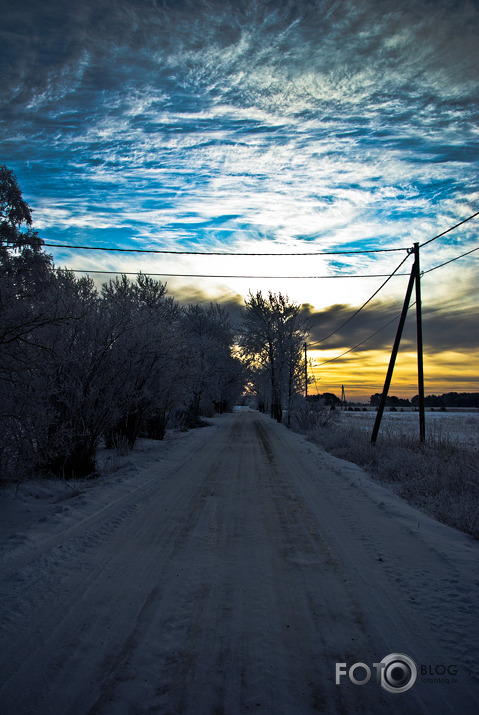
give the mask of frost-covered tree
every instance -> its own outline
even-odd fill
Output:
[[[54,274],[52,258],[40,250],[42,242],[31,228],[32,221],[31,210],[23,198],[22,193],[13,172],[4,165],[0,165],[0,371],[2,351],[9,350],[20,341],[24,340],[34,331],[52,320],[52,315],[55,311],[50,294],[50,289],[54,281]],[[22,223],[29,227],[25,233],[21,231]],[[56,311],[55,319],[59,318],[60,311]]]
[[[117,325],[108,314],[91,280],[87,278],[77,279],[66,271],[59,274],[60,300],[68,307],[70,319],[61,326],[54,325],[45,327],[45,341],[48,346],[48,357],[36,365],[31,387],[33,396],[42,404],[38,428],[34,431],[37,448],[37,468],[65,478],[88,476],[96,471],[96,451],[99,440],[105,428],[115,417],[116,396],[120,394],[125,378],[116,371],[114,344],[124,325]]]
[[[46,261],[41,277],[29,270],[24,276],[21,262],[19,275],[12,270],[0,280],[0,293],[2,297],[2,309],[0,315],[0,390],[2,394],[3,469],[9,474],[18,457],[26,470],[41,469],[59,471],[59,460],[64,462],[67,472],[69,461],[67,453],[76,439],[69,435],[77,402],[70,397],[77,387],[78,375],[74,363],[80,361],[86,342],[84,337],[88,306],[92,299],[92,282],[85,278],[78,280],[71,273],[53,270]],[[83,455],[88,453],[84,443],[85,428],[83,420],[79,429],[83,436],[77,451]]]
[[[301,315],[300,306],[291,302],[286,295],[269,293],[266,297],[259,291],[255,294],[250,293],[245,303],[240,341],[242,352],[252,371],[253,379],[257,379],[257,390],[263,402],[269,402],[271,416],[280,422],[285,401],[289,407],[300,380],[301,349],[307,333],[307,326]],[[265,376],[268,376],[268,386],[265,385]]]
[[[35,403],[35,391],[30,388],[37,373],[38,366],[48,360],[51,348],[47,332],[54,326],[64,326],[71,317],[68,307],[63,300],[61,280],[54,268],[52,258],[41,250],[42,243],[31,227],[31,210],[23,199],[21,191],[12,172],[4,166],[0,166],[0,472],[10,478],[20,471],[30,469],[34,461],[33,450],[37,448],[32,425],[42,412],[41,406]],[[26,233],[21,231],[22,223],[28,226]]]
[[[109,312],[118,321],[126,321],[127,327],[115,344],[115,352],[118,366],[128,377],[123,393],[118,400],[120,415],[118,422],[107,432],[107,438],[110,443],[119,437],[124,437],[131,448],[142,428],[150,437],[163,438],[170,413],[183,398],[182,375],[182,353],[179,339],[180,331],[180,310],[178,304],[166,294],[166,285],[140,273],[135,284],[123,276],[103,286],[102,295]]]
[[[0,165],[0,250],[4,252],[6,246],[17,248],[28,246],[38,250],[43,243],[39,238],[37,233],[31,229],[32,223],[32,216],[30,207],[23,198],[22,192],[16,178],[11,170],[5,165]],[[21,228],[22,224],[27,225],[27,230],[22,233]]]
[[[31,212],[11,171],[0,166],[0,472],[9,480],[31,473],[54,474],[61,477],[81,477],[95,473],[97,448],[103,436],[112,444],[117,439],[124,440],[132,447],[140,431],[155,439],[163,438],[170,414],[181,409],[197,417],[202,405],[213,404],[221,411],[241,387],[241,363],[233,354],[234,336],[227,312],[215,304],[206,309],[191,305],[184,309],[166,293],[166,285],[141,274],[132,282],[124,275],[104,285],[99,293],[89,277],[78,278],[71,272],[55,268],[52,258],[43,251],[42,242],[32,228]]]
[[[182,321],[185,353],[185,386],[187,390],[187,406],[189,414],[194,418],[199,416],[202,406],[213,406],[218,412],[222,412],[241,390],[243,383],[242,366],[240,361],[234,354],[235,335],[231,321],[226,309],[212,302],[208,308],[197,305],[190,305],[185,308]]]

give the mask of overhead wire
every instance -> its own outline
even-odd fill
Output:
[[[424,275],[444,266],[449,264],[475,252],[479,250],[479,247],[477,247],[473,249],[445,262],[434,267],[430,269],[426,270],[422,272],[423,274]]]
[[[394,318],[384,325],[379,329],[370,335],[362,341],[346,351],[335,357],[322,362],[314,367],[319,367],[325,364],[333,362],[339,359],[345,355],[355,350],[362,345],[367,342],[374,337],[379,333],[397,320],[402,315],[399,312]],[[412,302],[409,307],[413,307],[416,303]]]
[[[151,249],[128,248],[112,247],[86,246],[80,246],[69,244],[57,244],[45,242],[44,246],[60,248],[67,248],[77,250],[104,251],[109,252],[128,252],[154,254],[183,255],[227,256],[242,256],[259,257],[264,256],[268,257],[277,256],[283,257],[292,256],[310,256],[333,255],[356,255],[378,253],[404,251],[410,250],[406,247],[386,248],[353,250],[308,252],[239,252],[217,251],[189,251],[185,250]]]
[[[363,303],[361,307],[354,312],[350,317],[333,331],[324,337],[317,341],[317,344],[320,344],[334,335],[338,332],[361,312],[382,289],[388,282],[397,272],[409,257],[409,253],[400,263],[396,268],[387,278],[377,290]],[[406,275],[404,274],[398,274],[401,275]]]
[[[310,276],[298,275],[294,276],[262,275],[229,275],[207,274],[194,274],[162,273],[164,272],[155,273],[139,271],[133,272],[103,270],[83,269],[66,269],[74,273],[128,275],[138,275],[138,273],[148,276],[200,278],[215,278],[238,279],[275,279],[279,280],[290,279],[334,279],[357,278],[375,278],[386,277],[391,278],[391,274],[336,274],[317,276]],[[63,270],[60,267],[56,270]],[[408,275],[403,273],[398,275]]]
[[[377,277],[384,277],[384,275],[349,275],[319,276],[293,276],[289,277],[267,276],[212,276],[200,274],[176,274],[154,273],[147,273],[144,275],[167,277],[207,277],[230,278],[244,278],[248,279],[259,278],[315,278],[319,279],[332,278]],[[386,280],[363,304],[357,311],[333,331],[319,341],[309,344],[310,349],[321,344],[338,332],[361,312],[382,289],[393,276],[401,276],[408,275],[403,273],[399,274],[398,271],[410,255],[409,253],[398,265],[394,271],[388,275]],[[335,361],[352,352],[367,342],[389,326],[400,317],[400,313],[379,329],[354,346],[335,357],[322,362],[314,367],[318,367]],[[479,250],[479,246],[473,249],[445,262],[423,272],[424,275],[473,253]],[[107,271],[85,270],[73,269],[72,272],[126,275],[137,275],[137,273],[128,273],[117,271]],[[408,306],[413,307],[415,302]]]
[[[338,332],[358,314],[386,284],[389,279],[389,277],[380,287],[348,320],[343,323],[336,329],[320,340],[308,344],[309,347],[319,346],[326,340]],[[432,268],[422,272],[422,276],[473,253],[479,251],[479,247],[477,247],[467,252],[466,252]],[[407,258],[407,256],[390,276],[390,279],[401,266]],[[396,274],[399,275],[406,275],[404,274]]]
[[[355,350],[362,345],[367,342],[398,319],[402,313],[398,313],[394,318],[359,343],[339,355],[315,365],[313,367],[318,367],[335,361],[347,354]],[[464,253],[456,257],[423,272],[424,275],[451,263],[479,250],[479,246],[469,251]],[[312,343],[307,345],[310,348],[319,343]],[[415,301],[408,306],[411,308],[417,303]],[[335,334],[333,333],[329,335]]]
[[[476,217],[479,215],[479,211],[478,211],[467,218],[430,239],[422,243],[419,247],[421,248],[436,240]]]
[[[314,367],[319,367],[336,361],[348,354],[355,351],[359,347],[366,343],[393,323],[398,320],[402,313],[398,313],[396,316],[376,331],[362,341],[335,357],[314,365]],[[446,262],[436,266],[423,272],[423,275],[431,272],[448,264],[458,260],[479,250],[479,246],[471,250],[453,258]],[[307,344],[309,348],[314,348],[315,345],[319,345],[321,341],[320,342]],[[415,301],[408,306],[408,308],[412,308],[416,303]],[[347,322],[357,315],[362,306]],[[329,337],[336,333],[341,328],[339,328],[328,336]],[[347,323],[343,323],[341,327],[342,327]],[[367,302],[371,300],[370,298]]]
[[[387,279],[367,301],[346,321],[334,331],[321,339],[324,341],[333,335],[357,315],[387,283],[394,276],[398,277],[407,275],[406,273],[396,273],[409,256],[409,253],[391,274],[347,274],[343,273],[339,274],[316,276],[296,276],[234,275],[204,274],[189,274],[135,271],[133,272],[91,269],[83,269],[57,268],[57,270],[68,270],[75,273],[98,274],[129,275],[138,275],[138,273],[149,276],[172,277],[214,278],[243,279],[316,279],[377,278],[384,277]],[[456,257],[422,272],[423,276],[424,275],[473,253],[479,250],[479,246]]]
[[[327,255],[355,255],[402,251],[409,251],[409,247],[401,247],[368,249],[298,252],[245,252],[223,251],[194,251],[162,249],[150,249],[92,246],[80,246],[69,244],[60,244],[48,242],[42,244],[49,247],[63,248],[67,248],[75,250],[84,250],[114,252],[131,252],[157,254],[182,255],[249,256],[304,256]],[[458,223],[421,244],[420,247],[425,246],[459,227],[479,215],[479,211]]]

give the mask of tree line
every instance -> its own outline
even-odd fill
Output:
[[[11,170],[0,165],[0,468],[3,479],[10,480],[32,473],[53,474],[60,477],[81,477],[95,473],[97,448],[102,439],[110,447],[124,440],[131,448],[140,434],[162,440],[169,420],[174,416],[188,425],[194,424],[201,412],[223,411],[235,403],[244,386],[244,366],[236,352],[236,334],[227,311],[218,304],[182,306],[167,294],[166,284],[141,274],[132,282],[124,274],[96,288],[92,280],[55,267],[51,256],[42,249],[43,242],[32,228],[32,213]]]
[[[102,440],[107,447],[123,444],[132,448],[140,435],[162,440],[170,420],[194,427],[200,415],[229,410],[242,394],[254,399],[259,409],[280,422],[286,409],[289,420],[295,398],[304,388],[303,345],[309,330],[298,305],[282,294],[248,294],[240,322],[234,325],[226,309],[217,303],[180,305],[167,291],[166,284],[140,273],[133,282],[124,274],[96,287],[92,279],[55,266],[32,223],[32,213],[11,170],[2,164],[0,171],[0,466],[2,478],[10,481],[29,474],[50,474],[66,478],[96,474],[97,447]]]
[[[435,408],[479,408],[479,393],[466,393],[450,392],[439,395],[432,394],[425,396],[424,403],[426,407]],[[393,395],[386,398],[386,406],[395,407],[419,407],[419,396],[415,395],[411,400],[404,398],[399,398]],[[370,404],[374,406],[378,406],[381,399],[381,393],[376,393],[370,397]]]

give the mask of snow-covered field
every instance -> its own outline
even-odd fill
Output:
[[[104,453],[106,472],[102,479],[61,486],[57,483],[24,483],[16,492],[0,494],[1,635],[0,702],[4,715],[81,715],[89,713],[119,715],[149,713],[306,715],[317,712],[329,713],[471,715],[479,712],[478,542],[418,511],[352,464],[336,458],[261,414],[243,411],[213,419],[214,426],[184,434],[171,434],[164,443],[146,442],[126,458]],[[335,683],[336,663],[373,665],[394,652],[412,657],[420,670],[416,684],[407,693],[389,693],[372,679],[362,687],[354,684],[347,675]],[[361,680],[366,671],[360,668],[354,674]]]
[[[426,437],[435,440],[448,440],[453,441],[457,444],[479,447],[479,411],[450,411],[444,412],[427,410],[425,414],[426,428]],[[419,434],[419,416],[417,412],[409,411],[402,411],[392,412],[386,410],[383,415],[380,429],[380,433],[384,432],[397,435],[407,434],[413,436]],[[349,420],[353,425],[359,425],[366,431],[372,432],[376,415],[375,411],[357,412],[341,411],[340,420],[346,424]]]

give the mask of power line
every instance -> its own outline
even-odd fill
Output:
[[[336,361],[348,353],[352,352],[375,336],[394,322],[400,317],[401,313],[398,313],[394,318],[384,325],[378,330],[370,335],[365,339],[353,347],[335,357],[318,364],[314,367],[318,367]],[[479,246],[446,262],[438,265],[424,272],[424,274],[431,272],[441,267],[460,259],[461,258],[479,250]],[[308,343],[309,347],[314,347],[314,345],[318,345],[321,343]],[[412,308],[416,303],[414,302],[410,304],[409,308]]]
[[[396,269],[382,285],[352,316],[334,331],[320,340],[313,343],[309,343],[309,347],[319,346],[327,339],[336,333],[356,316],[373,298],[396,272],[407,259],[407,256]],[[470,251],[466,252],[447,261],[423,272],[424,275],[473,253],[479,250],[479,246]],[[407,274],[396,274],[402,276]]]
[[[202,251],[184,251],[164,249],[148,249],[92,246],[78,246],[70,244],[58,244],[47,242],[42,244],[49,247],[68,248],[76,250],[85,250],[115,252],[129,252],[178,255],[251,256],[309,256],[332,255],[356,255],[378,253],[404,251],[410,251],[407,247],[384,248],[370,249],[346,250],[311,252],[281,252],[277,253],[273,252],[254,252]],[[479,215],[479,211],[439,234],[421,244],[420,248],[436,240],[476,217]]]
[[[457,228],[467,222],[478,216],[479,212],[477,212],[460,222],[434,237],[423,243],[419,247],[421,248],[426,245],[436,240],[441,237]]]
[[[138,275],[138,273],[148,276],[168,277],[191,278],[213,278],[236,279],[268,279],[272,280],[297,279],[313,279],[311,280],[358,278],[385,278],[387,279],[375,292],[348,320],[327,336],[321,340],[323,341],[327,339],[337,332],[360,312],[384,286],[393,276],[398,277],[409,275],[405,273],[396,273],[407,259],[407,255],[403,260],[391,274],[340,274],[316,276],[274,276],[230,275],[208,274],[187,274],[137,271],[133,272],[89,269],[82,269],[56,268],[57,271],[68,270],[73,273],[92,274],[123,275]],[[478,250],[479,248],[475,248],[448,261],[423,272],[424,274],[430,272],[470,254]],[[317,341],[311,345],[319,345],[321,341]]]
[[[375,332],[370,335],[365,339],[353,347],[335,357],[325,361],[315,367],[319,367],[325,364],[330,363],[339,359],[345,355],[353,351],[371,339],[398,319],[402,315],[399,313],[390,321]],[[416,304],[414,302],[408,307],[412,307]]]
[[[315,366],[316,367],[320,367],[326,364],[328,364],[337,360],[352,352],[367,342],[398,319],[403,314],[399,312],[394,318],[384,325],[378,330],[371,334],[366,338],[351,348],[338,355]],[[479,250],[479,246],[471,250],[453,258],[446,262],[438,265],[424,272],[425,273],[429,273],[437,269],[462,258],[475,252]],[[352,316],[341,327],[342,327],[354,317],[355,317],[362,308],[371,300],[373,296]],[[410,308],[417,304],[414,302],[407,307]],[[318,343],[310,343],[310,347],[312,347]],[[339,328],[328,336],[329,337],[339,330]],[[479,214],[479,212],[468,219],[466,221],[470,219]],[[457,224],[454,228],[462,224]],[[314,372],[312,372],[313,376],[314,378]],[[466,223],[464,221],[460,223]],[[381,289],[378,289],[377,293]],[[431,239],[431,241],[436,239]],[[403,261],[400,265],[402,265]]]
[[[397,272],[408,258],[409,254],[407,255],[396,268],[387,278],[383,283],[365,302],[362,306],[358,309],[343,323],[337,328],[326,336],[319,340],[316,344],[320,344],[334,335],[338,332],[363,310],[363,309],[382,289],[387,283]],[[403,273],[398,275],[404,275]]]
[[[391,274],[340,274],[316,276],[306,276],[302,275],[294,276],[283,276],[234,275],[202,274],[155,273],[139,271],[133,272],[85,269],[64,269],[58,268],[55,270],[68,270],[74,273],[99,274],[130,275],[137,275],[141,273],[146,276],[201,278],[249,279],[275,279],[279,280],[292,279],[318,279],[316,280],[329,279],[362,278],[375,278],[386,277],[391,278]],[[401,273],[396,276],[403,276],[408,274]]]
[[[131,252],[153,254],[188,255],[229,256],[265,256],[269,257],[274,256],[310,256],[333,255],[354,255],[389,252],[405,251],[410,250],[406,247],[390,248],[353,250],[313,252],[291,252],[287,253],[281,252],[231,252],[223,251],[219,252],[215,251],[183,251],[177,250],[155,249],[124,248],[114,247],[79,246],[68,244],[57,244],[44,242],[44,246],[59,248],[67,248],[77,250],[104,251],[109,252]]]
[[[464,257],[473,253],[479,250],[479,247],[476,248],[471,250],[456,257],[434,267],[423,272],[424,275],[433,271],[439,268],[449,264]]]
[[[400,317],[401,313],[399,313],[391,320],[381,328],[353,347],[335,357],[325,361],[315,366],[315,367],[319,367],[337,360],[356,349],[375,336],[380,332],[386,328]],[[424,274],[429,273],[437,269],[473,253],[479,250],[479,246],[469,251],[462,254],[444,263],[438,265],[424,272]],[[315,346],[321,344],[321,340],[320,342],[308,344],[310,348]],[[414,302],[410,304],[409,308],[413,307],[416,303]],[[361,308],[354,314],[356,315],[363,308]],[[329,335],[335,334],[333,332]],[[351,318],[355,316],[351,316]]]
[[[405,247],[347,250],[326,251],[314,252],[254,252],[202,251],[184,251],[164,249],[148,249],[92,246],[80,246],[69,244],[59,244],[47,242],[41,244],[48,247],[61,248],[66,248],[76,250],[103,251],[108,252],[131,252],[153,254],[186,255],[231,256],[306,256],[337,255],[357,255],[403,251],[409,251],[412,249]],[[439,234],[421,244],[420,248],[434,241],[476,217],[479,215],[479,211]],[[16,248],[16,245],[7,245],[6,248]]]

